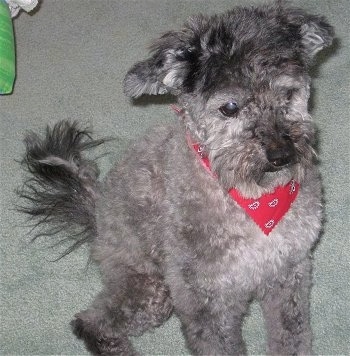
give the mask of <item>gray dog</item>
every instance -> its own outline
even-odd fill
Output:
[[[26,137],[27,150],[24,162],[32,175],[20,193],[31,202],[24,209],[50,234],[67,228],[73,241],[71,250],[86,242],[90,242],[92,259],[100,265],[104,287],[89,309],[77,314],[71,324],[73,331],[94,355],[136,354],[129,339],[165,322],[173,311],[179,317],[188,347],[193,354],[221,355],[244,354],[246,350],[242,336],[242,320],[253,297],[260,301],[266,323],[268,352],[272,354],[311,354],[311,335],[309,309],[309,291],[311,283],[310,252],[318,238],[322,220],[321,185],[315,162],[315,129],[307,108],[311,82],[307,72],[316,53],[332,43],[333,29],[323,18],[277,3],[254,8],[236,8],[222,15],[191,17],[181,30],[167,32],[154,43],[150,58],[133,66],[127,74],[124,83],[125,94],[135,98],[145,94],[171,94],[178,99],[173,108],[179,118],[173,125],[155,128],[128,151],[124,160],[109,172],[104,182],[97,182],[98,170],[95,162],[84,157],[83,152],[100,144],[104,140],[93,140],[88,132],[80,129],[77,123],[61,122],[47,131],[45,139],[33,133]]]

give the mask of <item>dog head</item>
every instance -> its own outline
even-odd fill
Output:
[[[219,180],[227,188],[236,187],[246,196],[254,196],[273,189],[276,185],[285,183],[292,178],[301,181],[314,160],[314,128],[307,109],[310,87],[310,79],[307,71],[317,52],[332,43],[333,29],[322,17],[309,15],[299,9],[287,8],[278,3],[274,5],[251,8],[236,8],[224,14],[207,17],[201,15],[190,18],[181,31],[167,32],[152,45],[150,58],[134,65],[128,72],[124,81],[124,92],[134,98],[144,94],[154,95],[170,93],[176,96],[183,109],[183,117],[188,130],[194,139],[202,145]]]

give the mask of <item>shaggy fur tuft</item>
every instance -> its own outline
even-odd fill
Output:
[[[92,140],[88,131],[81,130],[76,122],[63,121],[55,125],[52,129],[48,127],[44,139],[33,133],[28,134],[25,139],[26,153],[22,163],[31,176],[25,183],[19,195],[30,203],[18,209],[27,214],[36,222],[36,226],[41,229],[34,239],[43,235],[54,235],[61,231],[71,231],[66,240],[72,240],[73,244],[65,253],[69,253],[85,242],[91,242],[96,235],[95,206],[96,183],[99,171],[95,162],[85,159],[82,154],[86,151],[102,144],[105,140]]]
[[[97,182],[98,171],[95,164],[82,156],[83,152],[103,142],[92,139],[74,123],[60,122],[41,139],[33,133],[26,138],[27,151],[25,162],[33,178],[27,182],[22,194],[32,205],[23,210],[39,220],[39,225],[50,225],[49,233],[54,233],[56,229],[77,230],[78,236],[73,248],[86,241],[91,242],[91,256],[101,269],[103,288],[89,308],[77,314],[71,324],[74,333],[94,355],[131,355],[136,353],[129,339],[164,323],[173,311],[179,317],[189,350],[198,355],[235,355],[247,353],[242,334],[242,323],[250,302],[254,297],[261,303],[267,330],[267,353],[279,355],[312,354],[309,303],[309,294],[311,283],[311,251],[318,239],[322,219],[321,184],[315,160],[315,128],[307,109],[310,90],[309,67],[317,52],[331,44],[333,31],[324,18],[307,14],[300,9],[286,8],[279,1],[275,5],[249,8],[237,8],[220,15],[191,17],[181,30],[168,32],[155,42],[149,58],[134,65],[126,75],[123,90],[130,97],[171,93],[177,97],[178,121],[171,125],[155,128],[131,147],[123,160],[110,171],[104,182]],[[271,219],[266,225],[274,226],[267,237],[263,231],[228,193],[232,187],[243,197],[252,199],[251,210],[258,207],[257,199],[269,197],[280,185],[293,189],[293,181],[298,183],[298,192],[288,211],[277,224]],[[205,169],[192,144],[196,145],[211,167],[212,175]],[[278,207],[279,199],[268,202],[268,209]]]

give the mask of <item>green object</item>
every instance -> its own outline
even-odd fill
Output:
[[[14,37],[12,21],[8,4],[4,0],[0,0],[0,94],[10,94],[12,91],[15,78],[15,52]]]

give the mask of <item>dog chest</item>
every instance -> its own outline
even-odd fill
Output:
[[[177,215],[177,235],[175,239],[177,248],[172,250],[172,257],[175,251],[182,257],[180,261],[183,278],[191,284],[210,292],[220,291],[229,293],[238,286],[248,292],[252,292],[261,287],[271,284],[276,280],[282,280],[292,264],[297,263],[308,255],[310,249],[316,240],[320,229],[321,211],[318,194],[310,194],[310,189],[301,188],[299,195],[286,215],[267,237],[240,206],[236,203],[221,190],[212,189],[206,192],[206,203],[201,205],[198,201],[203,183],[192,190],[192,196],[196,198],[196,204],[189,202],[180,204],[179,210],[181,219]]]

